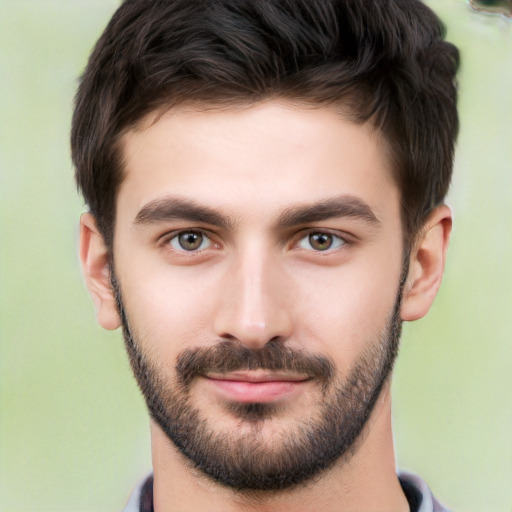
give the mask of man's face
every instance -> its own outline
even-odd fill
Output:
[[[175,110],[123,137],[126,177],[119,190],[113,255],[116,287],[125,317],[125,335],[133,366],[154,420],[193,464],[223,484],[238,488],[273,489],[288,487],[311,476],[348,454],[363,428],[392,365],[399,337],[399,298],[403,251],[398,190],[382,147],[370,127],[354,125],[329,110],[273,101],[247,108],[224,111]]]

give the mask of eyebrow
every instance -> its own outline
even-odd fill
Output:
[[[141,208],[134,220],[134,224],[138,225],[155,223],[164,221],[175,220],[183,220],[205,224],[209,224],[226,229],[230,228],[235,224],[231,219],[206,206],[200,205],[191,200],[182,198],[170,197],[166,197],[151,201]]]
[[[299,205],[287,208],[279,215],[276,223],[278,227],[287,228],[324,220],[331,218],[347,217],[361,220],[370,225],[379,226],[381,222],[368,204],[356,197],[349,195],[336,197],[309,204]],[[209,207],[198,204],[192,200],[176,197],[166,197],[154,200],[144,205],[135,217],[134,224],[139,225],[175,220],[184,220],[203,224],[207,224],[226,229],[232,229],[235,224],[234,220]]]
[[[361,220],[370,225],[379,226],[381,222],[370,206],[360,199],[350,195],[345,195],[333,198],[316,203],[296,206],[286,209],[279,217],[278,224],[284,228],[325,220],[331,218],[347,217]]]

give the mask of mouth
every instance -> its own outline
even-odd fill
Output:
[[[250,371],[238,371],[221,374],[208,374],[203,377],[221,398],[234,402],[243,403],[267,403],[282,400],[289,397],[294,394],[298,393],[310,379],[308,376],[281,372],[258,370]]]

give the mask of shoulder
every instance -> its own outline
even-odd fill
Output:
[[[150,475],[139,483],[132,493],[125,507],[122,512],[154,512],[153,505],[153,475]]]
[[[409,502],[412,512],[450,512],[450,510],[443,505],[435,498],[424,480],[412,473],[404,471],[399,471],[398,476],[404,492]]]

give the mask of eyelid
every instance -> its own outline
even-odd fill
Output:
[[[158,237],[157,244],[163,246],[171,247],[171,249],[177,253],[188,255],[200,254],[208,249],[213,246],[215,247],[219,247],[219,244],[215,242],[211,232],[207,230],[200,228],[195,228],[186,228],[176,229],[168,232]],[[170,242],[185,233],[200,233],[205,239],[209,240],[210,243],[207,248],[188,251],[182,248],[176,248]]]
[[[354,243],[353,239],[346,233],[341,233],[337,231],[325,228],[309,228],[301,231],[296,238],[296,240],[293,244],[294,247],[310,252],[322,254],[328,254],[336,251],[346,246],[348,246]],[[308,249],[299,246],[299,244],[313,234],[317,234],[317,233],[331,236],[336,239],[337,239],[342,243],[333,248],[331,247],[324,250],[316,250],[313,248]]]
[[[343,247],[353,245],[356,241],[354,236],[348,233],[326,228],[313,228],[305,228],[301,230],[294,236],[291,244],[292,248],[299,248],[299,243],[311,235],[317,233],[322,234],[326,234],[340,240],[342,243],[337,247],[324,250],[316,250],[312,248],[303,250],[310,252],[328,254],[334,252]],[[210,241],[210,245],[204,249],[189,251],[172,247],[172,250],[178,253],[192,255],[201,253],[212,247],[217,249],[221,247],[217,240],[217,236],[209,230],[203,228],[189,227],[171,230],[165,233],[157,238],[157,244],[164,247],[171,246],[171,241],[183,233],[194,232],[201,233],[201,235]]]

